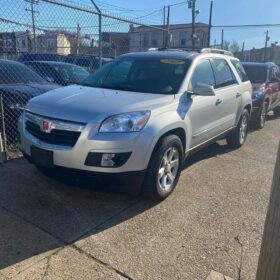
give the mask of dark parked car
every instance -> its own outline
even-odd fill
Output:
[[[49,83],[36,73],[26,66],[18,62],[5,60],[0,60],[0,93],[3,97],[3,101],[5,124],[5,130],[8,142],[10,143],[16,141],[17,129],[17,121],[22,109],[29,100],[33,97],[56,88],[59,87],[58,85]]]
[[[253,103],[252,120],[256,127],[263,128],[265,123],[267,113],[270,111],[273,111],[275,115],[280,116],[280,74],[279,67],[275,64],[271,62],[265,63],[250,63],[244,62],[243,65],[248,76],[253,86],[253,91],[252,95]]]
[[[69,55],[65,58],[64,62],[75,64],[84,68],[88,71],[91,72],[95,72],[99,67],[99,57],[95,55]],[[102,58],[102,65],[104,65],[113,60],[110,58]]]
[[[65,86],[67,85],[80,83],[83,79],[84,80],[89,74],[90,73],[83,68],[79,66],[67,63],[50,61],[51,62],[45,61],[32,61],[34,62],[29,62],[25,63],[26,65],[30,67],[42,77],[47,80],[47,81],[56,83]]]
[[[20,53],[18,57],[18,61],[22,63],[24,63],[30,61],[63,61],[65,58],[65,56],[63,55],[52,53]]]

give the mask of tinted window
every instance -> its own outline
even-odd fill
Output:
[[[90,59],[86,58],[78,58],[76,62],[77,65],[84,67],[89,67],[90,65],[90,61],[91,63]]]
[[[231,61],[238,73],[242,82],[248,81],[249,79],[247,75],[245,70],[240,61],[236,60],[231,60]]]
[[[89,74],[88,72],[81,67],[73,65],[58,64],[56,65],[52,65],[51,67],[55,73],[60,76],[63,80],[63,81],[73,83],[78,83],[85,79]]]
[[[267,75],[268,71],[266,66],[253,65],[249,65],[243,64],[243,65],[248,76],[250,81],[253,83],[265,83],[267,80]]]
[[[197,84],[198,83],[202,83],[207,84],[213,86],[215,86],[215,81],[212,67],[209,60],[204,60],[204,61],[198,64],[195,69],[192,76],[189,86],[188,90],[192,92],[195,87]]]
[[[90,86],[94,87],[115,89],[139,92],[149,93],[168,94],[177,93],[185,76],[186,72],[190,65],[190,61],[186,60],[167,58],[153,58],[147,57],[141,58],[133,57],[131,58],[123,58],[115,60],[102,67],[96,72],[85,79],[84,84]]]
[[[34,72],[26,66],[19,63],[11,63],[1,62],[0,65],[0,84],[8,84],[29,83],[45,83],[47,82],[36,73]]]
[[[29,63],[31,64],[26,64],[30,67],[42,77],[48,80],[48,81],[55,80],[55,77],[53,71],[46,65],[39,63]]]
[[[219,88],[228,86],[236,83],[236,80],[226,60],[222,59],[213,59],[213,65],[215,74],[216,82],[216,88]]]

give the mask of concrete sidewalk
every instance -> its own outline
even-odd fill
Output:
[[[200,152],[187,161],[178,186],[172,196],[158,205],[140,198],[109,191],[101,191],[91,182],[80,179],[67,184],[47,177],[23,159],[13,160],[0,167],[0,279],[157,279],[205,280],[213,269],[233,279],[253,280],[255,276],[264,223],[270,191],[273,170],[280,133],[280,120],[270,117],[263,130],[250,133],[244,147],[239,150],[230,150],[223,140]]]

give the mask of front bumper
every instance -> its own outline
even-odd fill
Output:
[[[78,170],[101,173],[104,174],[116,174],[142,171],[147,169],[148,164],[153,148],[154,137],[148,130],[146,131],[127,133],[98,133],[99,124],[95,123],[87,124],[83,130],[76,144],[72,147],[59,145],[49,144],[39,140],[29,133],[25,128],[25,114],[23,114],[19,120],[20,144],[20,148],[27,157],[31,157],[31,147],[33,146],[53,152],[53,162],[54,166],[58,166]],[[90,166],[85,164],[88,153],[130,153],[128,160],[123,165],[114,168],[106,167]]]
[[[117,186],[119,191],[121,189],[127,193],[135,195],[140,193],[142,188],[142,184],[145,178],[146,170],[117,173],[111,173],[95,172],[69,168],[58,166],[53,166],[53,168],[48,170],[48,174],[52,174],[53,177],[58,177],[61,179],[65,179],[70,182],[73,182],[71,178],[75,177],[76,178],[80,176],[84,179],[89,178],[102,185],[106,184],[108,186]],[[22,151],[23,155],[27,159],[29,163],[33,163],[31,157]]]

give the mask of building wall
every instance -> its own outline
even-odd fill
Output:
[[[129,52],[129,38],[128,33],[120,32],[103,32],[102,35],[102,52],[104,57],[115,57],[125,53]]]
[[[144,51],[150,48],[156,48],[165,46],[167,41],[169,41],[169,48],[186,49],[190,49],[192,46],[192,38],[191,40],[192,29],[190,24],[179,24],[177,25],[171,25],[169,30],[169,40],[167,37],[167,33],[163,31],[157,30],[151,27],[145,27],[141,26],[135,28],[131,26],[129,33],[129,52],[140,51]],[[198,40],[195,41],[195,47],[198,48],[206,47],[208,40],[208,24],[197,24],[195,28],[196,28],[196,35],[198,36]]]

